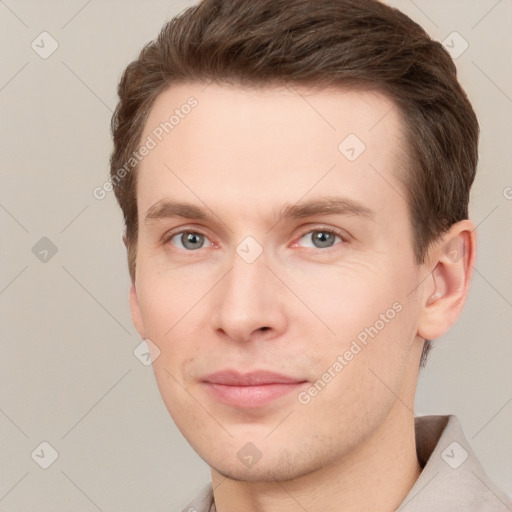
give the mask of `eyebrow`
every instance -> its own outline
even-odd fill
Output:
[[[299,219],[316,215],[337,215],[358,216],[370,220],[375,220],[375,211],[357,201],[348,198],[328,196],[309,201],[293,204],[285,204],[281,209],[278,216],[278,220],[289,219]],[[218,216],[214,214],[211,209],[204,209],[190,203],[167,200],[160,200],[149,208],[146,214],[144,222],[149,223],[154,220],[158,220],[176,217],[189,219],[215,221]]]
[[[360,202],[347,198],[326,196],[322,198],[292,205],[285,205],[281,210],[279,218],[285,219],[289,218],[296,219],[317,215],[338,215],[359,216],[371,220],[375,219],[375,212]]]

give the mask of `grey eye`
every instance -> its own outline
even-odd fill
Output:
[[[303,245],[307,247],[320,248],[326,248],[330,247],[334,245],[337,239],[342,240],[339,236],[332,232],[325,230],[314,230],[304,235],[300,240],[309,240],[311,245]]]
[[[193,232],[189,232],[185,231],[175,235],[170,239],[171,243],[179,248],[187,250],[196,250],[201,248],[205,245],[205,241],[209,239],[203,235],[199,233]]]

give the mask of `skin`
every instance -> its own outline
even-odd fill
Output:
[[[390,100],[377,92],[331,89],[312,91],[296,88],[243,89],[235,86],[194,84],[175,85],[157,97],[146,124],[143,139],[192,95],[199,103],[142,161],[138,170],[137,197],[139,224],[135,280],[129,293],[133,322],[142,338],[149,339],[161,353],[152,363],[159,389],[173,419],[191,446],[211,467],[217,511],[367,510],[392,511],[398,507],[421,472],[415,454],[413,408],[423,339],[435,339],[447,331],[461,313],[468,291],[475,257],[475,225],[469,220],[460,221],[432,246],[424,265],[415,264],[411,229],[404,190],[397,176],[408,171],[400,116]],[[349,349],[353,340],[397,302],[402,309],[305,405],[294,391],[261,408],[245,409],[223,404],[208,393],[201,379],[213,372],[229,368],[244,372],[265,369],[308,381],[297,391],[307,391]],[[299,219],[280,218],[279,213],[286,204],[301,204],[329,196],[343,196],[374,210],[373,218],[350,214],[315,214]],[[214,219],[168,217],[146,220],[147,210],[162,200],[187,202],[214,213]],[[367,149],[352,163],[337,148],[348,134],[357,134]],[[253,237],[264,252],[249,264],[235,250],[247,236]],[[242,463],[236,454],[249,441],[262,456],[251,468]],[[313,237],[327,229],[341,230],[342,237],[326,237],[331,246],[318,246]],[[193,250],[182,245],[181,230],[204,235]]]

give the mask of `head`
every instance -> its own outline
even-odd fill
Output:
[[[477,163],[478,125],[473,109],[458,82],[454,64],[444,48],[404,14],[377,1],[235,0],[205,0],[165,25],[157,39],[147,45],[125,71],[119,85],[119,102],[112,121],[114,148],[111,159],[111,180],[126,222],[125,241],[132,284],[130,299],[134,322],[141,337],[150,339],[160,352],[153,365],[161,393],[173,419],[194,448],[213,467],[242,479],[278,479],[300,474],[328,459],[352,451],[390,416],[401,416],[397,396],[412,404],[418,368],[425,360],[432,340],[446,332],[460,314],[467,293],[474,259],[474,227],[468,219],[469,194]],[[287,375],[299,382],[295,401],[287,394],[263,406],[238,407],[212,396],[209,375],[226,368],[247,372],[263,369]],[[249,441],[263,454],[260,467],[245,468],[236,452]],[[283,407],[295,412],[284,425],[268,436],[283,415]]]

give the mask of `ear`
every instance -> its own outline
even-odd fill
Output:
[[[132,322],[134,325],[141,338],[141,339],[145,339],[144,332],[144,328],[141,311],[140,310],[135,283],[132,281],[130,286],[129,299]],[[124,231],[122,239],[124,244],[126,248],[128,248],[126,231]]]
[[[141,338],[141,339],[145,339],[145,331],[142,316],[139,305],[136,288],[134,283],[132,282],[130,289],[129,295],[130,309],[131,313],[132,321],[135,327]]]
[[[462,220],[451,227],[433,247],[429,254],[426,265],[433,270],[425,281],[422,309],[418,326],[418,335],[425,339],[432,340],[438,338],[447,332],[455,323],[461,313],[466,301],[472,278],[476,255],[476,226],[469,220]]]

